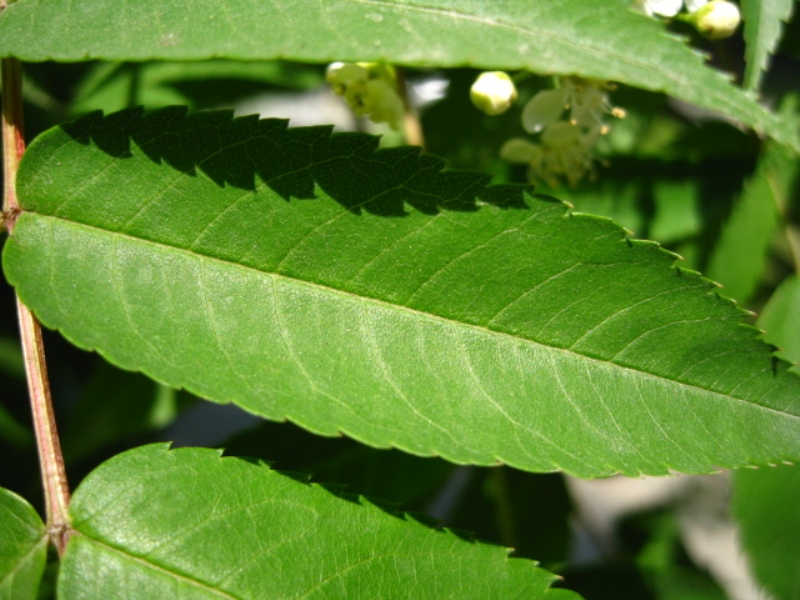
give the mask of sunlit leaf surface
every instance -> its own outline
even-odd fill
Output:
[[[527,560],[507,558],[507,549],[460,537],[449,531],[433,529],[423,517],[393,512],[393,508],[353,495],[347,495],[306,483],[300,476],[273,471],[258,461],[233,457],[221,458],[217,451],[202,449],[167,450],[163,445],[145,446],[117,456],[91,473],[76,491],[71,506],[73,533],[61,568],[58,593],[61,598],[114,598],[123,587],[127,598],[350,598],[363,597],[424,598],[463,597],[571,600],[578,596],[566,590],[547,590],[556,577]]]
[[[229,113],[201,113],[188,117],[178,108],[145,115],[134,110],[103,117],[97,113],[44,135],[29,148],[21,168],[18,192],[26,209],[4,251],[5,274],[46,325],[60,330],[80,347],[98,350],[116,364],[220,402],[232,402],[269,419],[289,419],[314,432],[331,435],[343,432],[371,445],[477,464],[505,463],[531,471],[564,470],[587,477],[623,473],[709,472],[717,468],[800,458],[800,381],[742,321],[742,313],[696,273],[671,267],[675,257],[649,242],[633,242],[612,221],[571,213],[556,199],[528,196],[520,186],[487,187],[486,175],[443,169],[442,161],[409,148],[376,151],[377,139],[359,134],[331,135],[328,128],[287,129],[283,121],[230,118]]]
[[[686,46],[685,41],[666,35],[661,25],[629,10],[626,2],[598,2],[594,0],[495,0],[491,2],[466,2],[462,0],[356,0],[321,2],[315,0],[225,1],[202,0],[169,4],[152,0],[122,3],[117,0],[18,0],[0,15],[0,55],[14,55],[26,61],[134,60],[198,60],[212,58],[263,60],[282,58],[312,62],[383,60],[400,65],[446,67],[467,65],[551,74],[576,74],[658,91],[727,115],[800,150],[799,137],[722,74],[703,64],[703,58]]]

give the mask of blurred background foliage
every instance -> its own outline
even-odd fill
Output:
[[[276,468],[312,473],[315,480],[349,487],[353,491],[399,503],[403,509],[428,513],[454,528],[476,532],[481,538],[516,548],[516,555],[532,558],[565,578],[563,584],[591,599],[624,598],[701,599],[757,597],[748,584],[729,580],[691,544],[686,525],[731,528],[736,520],[755,575],[775,598],[800,598],[800,487],[797,466],[746,472],[709,489],[675,478],[646,501],[631,501],[649,481],[631,481],[631,488],[610,494],[618,507],[595,519],[584,497],[561,474],[528,474],[504,467],[481,469],[368,448],[348,439],[320,438],[289,424],[262,422],[233,407],[213,405],[109,365],[98,356],[77,350],[54,332],[46,332],[46,350],[69,476],[73,484],[104,460],[128,448],[152,441],[171,440],[177,445],[225,446],[229,454],[256,456],[275,463]],[[724,285],[721,291],[761,316],[751,318],[791,362],[800,362],[800,161],[786,150],[711,114],[660,95],[620,86],[610,100],[628,113],[601,142],[593,175],[576,186],[537,189],[572,203],[577,211],[608,216],[631,230],[636,237],[654,239],[683,257],[686,264]],[[218,60],[192,63],[44,63],[24,65],[27,138],[89,110],[112,111],[141,104],[150,109],[173,104],[187,105],[193,110],[232,108],[239,114],[291,117],[294,124],[336,123],[339,128],[375,129],[353,117],[325,85],[325,66],[283,62],[245,63]],[[518,78],[520,97],[514,109],[500,116],[485,116],[469,102],[469,88],[479,72],[471,69],[404,72],[412,98],[416,99],[427,151],[445,157],[452,167],[489,171],[497,182],[525,182],[525,168],[503,162],[497,152],[505,140],[521,134],[520,107],[537,92],[552,85],[548,78],[530,75]],[[13,291],[3,282],[0,299],[0,483],[42,507],[42,494],[19,348]],[[800,19],[794,15],[763,84],[763,101],[782,112],[788,126],[797,127],[800,84]],[[712,44],[678,23],[672,27],[709,55],[715,65],[741,78],[744,68],[741,36]],[[759,523],[765,513],[773,516],[772,532],[783,541],[776,547]],[[386,146],[402,142],[397,133],[379,128]],[[685,516],[699,510],[703,518],[693,521]],[[45,584],[42,597],[53,593]],[[733,514],[727,500],[735,498]]]

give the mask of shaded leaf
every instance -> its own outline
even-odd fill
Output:
[[[268,419],[289,419],[318,434],[337,435],[340,431],[368,444],[483,465],[501,462],[534,472],[561,469],[580,475],[693,473],[800,457],[800,382],[758,337],[759,331],[741,324],[742,310],[715,295],[713,285],[693,272],[670,268],[675,257],[652,243],[632,241],[610,220],[572,214],[553,198],[524,196],[522,186],[486,187],[487,177],[471,172],[443,171],[441,161],[409,147],[377,151],[377,139],[359,134],[331,135],[329,128],[286,129],[284,122],[204,112],[188,117],[178,108],[143,115],[140,111],[90,116],[45,134],[29,148],[21,166],[17,191],[25,209],[4,251],[5,274],[44,323],[59,330],[80,347],[99,350],[114,363],[219,402],[231,401]]]
[[[699,208],[698,187],[697,182],[692,180],[677,180],[664,178],[654,182],[652,191],[655,207],[655,214],[650,227],[649,236],[661,243],[671,243],[698,234],[703,226]]]
[[[642,573],[634,565],[627,563],[610,564],[578,566],[571,567],[561,573],[570,584],[570,587],[585,597],[594,600],[649,600],[657,598]]]
[[[727,596],[706,571],[692,565],[681,543],[681,534],[676,513],[671,510],[667,512],[663,510],[634,514],[622,522],[620,537],[624,540],[627,550],[635,554],[635,563],[653,588],[653,597],[659,600],[726,600]]]
[[[743,545],[757,579],[774,597],[785,600],[800,599],[800,570],[797,565],[800,554],[800,466],[738,471],[734,476],[733,514],[739,525]]]
[[[513,547],[515,556],[534,558],[545,566],[566,564],[573,530],[570,523],[574,515],[571,503],[562,474],[530,474],[506,467],[488,469],[471,468],[464,475],[463,489],[454,502],[450,514],[443,516],[445,523],[451,527],[475,532],[478,537]]]
[[[292,64],[281,61],[247,62],[214,60],[188,63],[172,62],[130,63],[98,63],[83,81],[76,92],[76,100],[70,107],[72,116],[93,110],[102,109],[109,112],[139,105],[155,108],[177,104],[184,104],[196,109],[231,107],[243,97],[265,93],[275,86],[292,89],[306,89],[319,85],[324,81],[319,67]]]
[[[565,590],[548,591],[555,577],[526,560],[508,558],[504,548],[462,539],[447,530],[434,530],[413,516],[389,511],[362,497],[338,494],[270,469],[264,463],[232,457],[221,458],[216,451],[201,449],[167,450],[163,444],[131,450],[101,465],[81,483],[71,502],[73,533],[60,571],[59,592],[61,598],[111,598],[124,581],[128,599],[184,596],[253,598],[380,597],[435,598],[447,597],[548,598],[567,600],[578,596]]]
[[[720,238],[713,250],[708,267],[708,277],[723,284],[725,294],[743,301],[749,300],[762,278],[767,263],[768,253],[774,234],[779,222],[779,208],[786,205],[798,168],[798,158],[784,147],[777,145],[769,145],[761,157],[756,171],[747,183],[729,218],[723,227]]]
[[[445,483],[456,467],[440,459],[419,457],[392,450],[382,450],[366,447],[348,438],[327,438],[316,436],[288,423],[263,422],[256,427],[233,436],[222,445],[228,454],[253,456],[268,460],[276,469],[307,472],[317,482],[334,482],[347,486],[347,490],[367,496],[391,499],[401,503],[405,509],[427,512],[424,502]]]
[[[741,4],[744,23],[744,37],[747,44],[745,54],[746,63],[743,84],[746,90],[754,90],[758,88],[762,73],[766,71],[769,58],[780,40],[783,24],[789,20],[793,11],[794,0],[742,0]]]
[[[0,597],[18,600],[33,599],[37,597],[37,591],[44,570],[48,540],[46,528],[34,508],[23,499],[7,489],[0,488]]]
[[[777,288],[764,308],[758,320],[758,326],[766,331],[766,339],[782,350],[781,355],[786,359],[796,364],[800,364],[800,277],[796,274],[790,276]]]
[[[62,444],[65,457],[69,462],[81,459],[110,443],[168,425],[176,417],[178,410],[175,390],[157,384],[139,374],[121,371],[101,361],[74,406],[64,431]]]
[[[554,5],[550,0],[499,0],[489,3],[466,3],[460,0],[349,0],[321,3],[314,0],[276,0],[254,4],[246,0],[230,0],[221,5],[211,0],[195,0],[191,6],[173,6],[167,11],[160,2],[140,1],[121,10],[114,0],[84,0],[77,5],[67,0],[19,0],[0,14],[0,55],[13,55],[28,61],[77,61],[95,58],[107,60],[197,60],[215,58],[250,60],[288,59],[313,62],[381,60],[411,66],[473,66],[481,68],[523,69],[540,73],[576,74],[663,92],[686,101],[725,114],[800,150],[798,136],[720,73],[704,65],[701,58],[681,40],[667,35],[659,24],[632,12],[623,2],[598,3],[594,0],[571,0]]]

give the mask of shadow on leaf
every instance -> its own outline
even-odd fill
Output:
[[[186,107],[175,106],[147,113],[140,107],[104,116],[101,112],[93,112],[61,127],[68,135],[81,144],[92,144],[115,158],[132,157],[132,142],[151,160],[193,176],[201,172],[221,187],[228,186],[254,191],[261,181],[284,199],[315,199],[317,186],[348,210],[358,215],[362,210],[381,216],[404,216],[408,205],[426,214],[435,214],[442,210],[473,211],[478,209],[478,201],[506,208],[528,208],[522,196],[529,186],[514,185],[488,186],[490,175],[469,171],[444,170],[445,163],[437,157],[421,154],[417,147],[378,149],[378,137],[357,133],[333,133],[330,126],[289,128],[286,120],[259,119],[257,115],[234,118],[232,111],[215,111],[187,114]]]

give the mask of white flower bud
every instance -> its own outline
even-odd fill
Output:
[[[482,73],[473,84],[470,91],[470,97],[474,105],[480,110],[489,115],[498,115],[507,111],[513,104],[517,97],[517,91],[513,82],[507,73],[500,71]]]
[[[692,15],[694,22],[696,28],[700,34],[709,39],[716,40],[725,38],[731,36],[737,29],[741,21],[741,16],[738,6],[726,0],[711,0]]]

